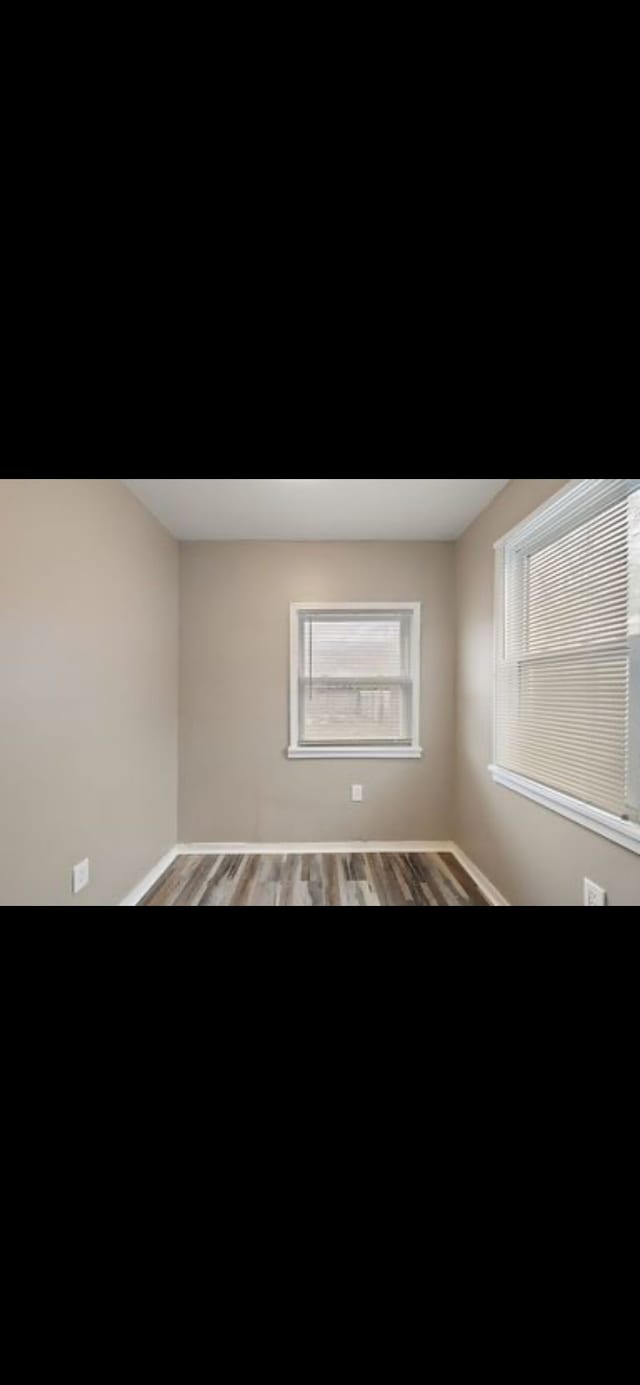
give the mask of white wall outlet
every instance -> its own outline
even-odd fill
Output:
[[[72,890],[74,895],[78,894],[84,890],[89,885],[90,879],[90,863],[87,858],[73,868],[72,877]]]
[[[364,799],[364,791],[362,785],[352,785],[352,803],[362,803]]]
[[[584,883],[584,907],[598,907],[607,905],[607,895],[605,890],[593,882],[585,878]]]

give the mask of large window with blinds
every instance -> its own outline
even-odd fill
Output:
[[[497,603],[494,779],[640,852],[640,480],[584,480],[572,484],[497,545]]]
[[[392,605],[294,605],[291,609],[291,730],[289,754],[291,758],[418,758],[420,754],[420,605],[403,603]]]

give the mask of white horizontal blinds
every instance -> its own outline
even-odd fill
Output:
[[[629,730],[629,768],[627,792],[628,815],[635,823],[640,823],[640,488],[630,496],[629,507],[630,596],[629,603],[630,675],[629,687],[630,701]]]
[[[634,690],[630,678],[632,559],[631,526],[639,481],[583,481],[503,542],[499,561],[502,626],[498,644],[496,702],[496,758],[501,766],[622,817],[631,815],[630,712]]]
[[[305,614],[301,615],[300,672],[301,743],[307,745],[386,745],[411,743],[411,617],[409,612],[372,614]]]

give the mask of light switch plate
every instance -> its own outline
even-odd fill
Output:
[[[78,894],[84,890],[89,885],[90,879],[90,861],[86,859],[74,867],[72,874],[72,890],[74,895]]]
[[[352,785],[352,802],[357,803],[363,802],[364,797],[363,786],[359,785]]]

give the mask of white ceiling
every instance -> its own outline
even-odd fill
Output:
[[[508,482],[501,480],[180,480],[128,480],[124,482],[176,537],[186,540],[246,540],[250,539],[313,540],[443,540],[456,538]]]

